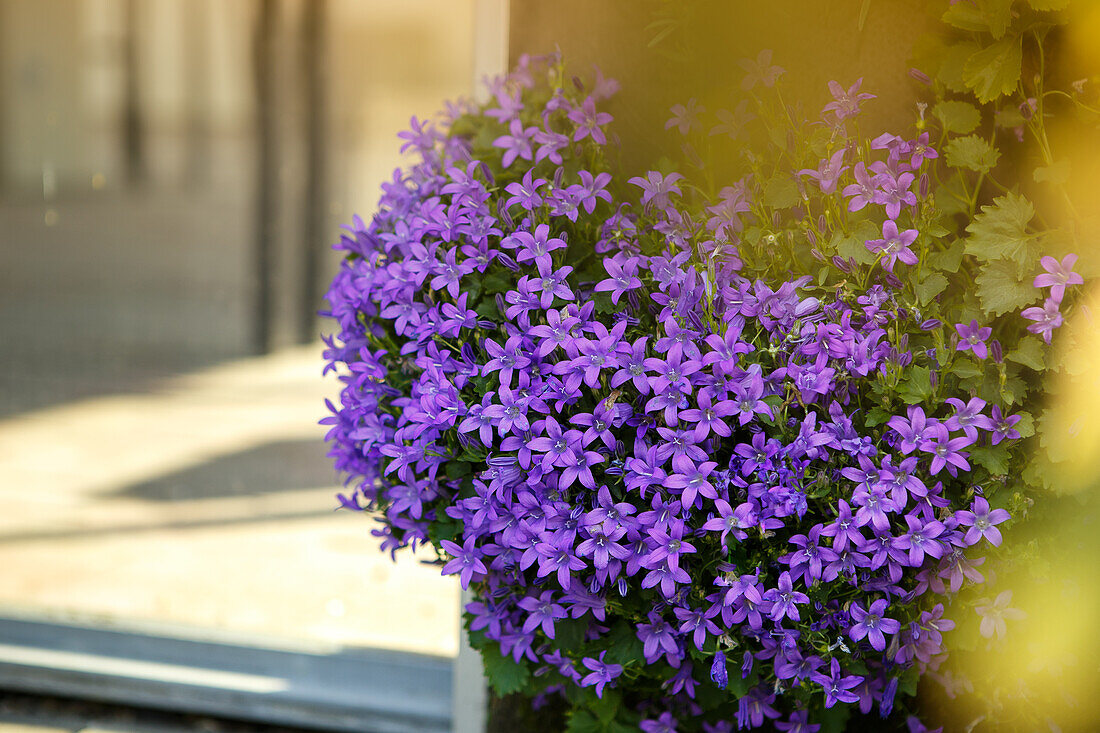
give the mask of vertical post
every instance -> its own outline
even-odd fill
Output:
[[[277,231],[278,184],[279,162],[277,104],[277,35],[279,31],[279,0],[259,0],[253,40],[253,62],[256,121],[256,149],[254,271],[255,284],[253,306],[252,350],[258,354],[268,353],[273,345],[273,320],[274,260]]]
[[[142,0],[127,0],[125,6],[123,50],[124,83],[122,121],[122,136],[123,156],[127,180],[132,185],[142,182],[145,178],[145,147],[144,130],[141,117],[141,100],[138,43],[138,37],[140,29],[139,5]]]
[[[327,93],[326,82],[327,60],[325,30],[327,19],[327,0],[309,0],[304,4],[301,31],[301,74],[306,160],[302,241],[300,250],[302,266],[301,270],[298,339],[300,343],[308,343],[316,338],[316,313],[320,306],[320,275],[325,251],[327,182]]]
[[[486,720],[488,704],[488,694],[480,654],[469,645],[468,636],[464,627],[462,615],[466,604],[472,601],[472,594],[467,590],[463,590],[460,596],[459,651],[453,667],[452,699],[453,733],[484,733],[486,729]]]

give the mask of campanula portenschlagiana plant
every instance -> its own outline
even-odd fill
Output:
[[[784,71],[762,52],[738,82],[749,105],[713,119],[693,100],[675,108],[666,129],[689,145],[720,135],[738,149],[742,175],[716,185],[689,164],[631,173],[614,166],[613,120],[600,106],[618,86],[600,75],[590,84],[568,82],[559,57],[524,58],[515,72],[490,83],[490,102],[453,104],[437,121],[417,120],[401,137],[414,163],[393,175],[369,224],[357,218],[338,246],[347,256],[327,295],[336,329],[325,355],[344,387],[328,419],[331,454],[348,479],[344,506],[378,511],[377,537],[386,551],[429,544],[475,600],[466,607],[466,625],[496,691],[568,699],[570,730],[722,731],[771,725],[791,732],[835,728],[857,710],[904,724],[919,675],[943,665],[957,620],[983,612],[982,628],[1001,633],[1015,621],[1008,594],[981,605],[957,592],[985,582],[986,554],[1011,541],[1012,526],[1030,500],[1014,485],[1025,468],[1049,345],[1084,280],[1069,245],[1041,237],[1034,204],[1016,187],[990,188],[999,151],[988,140],[1015,135],[996,126],[987,106],[1016,88],[954,90],[919,71],[935,104],[909,133],[861,135],[860,109],[875,97],[859,82],[830,85],[832,100],[812,119],[800,119],[778,94]],[[766,143],[737,141],[755,125]]]

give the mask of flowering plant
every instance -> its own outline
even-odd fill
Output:
[[[377,509],[384,550],[431,544],[447,573],[475,592],[465,620],[495,691],[567,699],[570,730],[720,731],[773,724],[785,732],[835,728],[856,710],[899,720],[922,672],[941,666],[957,619],[983,608],[982,633],[999,636],[1015,616],[1004,591],[992,602],[956,594],[965,585],[983,584],[983,556],[1032,502],[1021,480],[1050,342],[1083,279],[1063,241],[1036,225],[1034,203],[1018,188],[990,195],[999,153],[989,141],[1006,136],[986,107],[1015,88],[954,88],[915,71],[938,101],[909,134],[865,137],[857,129],[861,105],[873,97],[859,85],[829,85],[833,99],[813,120],[804,120],[778,95],[782,72],[766,52],[744,64],[746,104],[707,127],[698,104],[678,105],[667,127],[684,143],[681,163],[631,177],[612,165],[611,117],[599,107],[617,88],[612,80],[568,84],[559,58],[525,58],[513,73],[491,83],[489,103],[452,105],[438,123],[416,120],[402,138],[417,161],[386,184],[378,212],[368,225],[358,218],[338,246],[348,255],[327,296],[339,333],[327,342],[326,358],[345,383],[328,434],[337,467],[349,476],[345,507]],[[695,151],[718,143],[729,146],[742,170],[719,186]],[[1042,132],[1040,102],[1018,126]]]

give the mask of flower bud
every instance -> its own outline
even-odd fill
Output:
[[[999,340],[993,339],[990,345],[990,350],[993,362],[999,364],[1003,362],[1003,348]]]
[[[932,80],[928,75],[916,68],[910,68],[908,71],[909,76],[919,82],[928,86],[932,86]]]
[[[930,331],[939,328],[943,323],[938,319],[933,318],[923,321],[920,325],[920,329],[924,331]]]
[[[835,267],[843,272],[847,273],[851,273],[851,268],[846,260],[838,255],[834,255],[832,258],[832,262]]]
[[[815,247],[811,249],[810,254],[817,260],[825,263],[826,259],[823,253]]]
[[[816,246],[818,242],[816,234],[811,230],[806,230],[806,237],[812,246]]]
[[[919,188],[920,196],[923,200],[927,198],[930,190],[930,180],[927,173],[922,173],[919,183]]]

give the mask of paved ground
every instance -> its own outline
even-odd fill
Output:
[[[367,516],[333,511],[337,480],[325,457],[318,419],[323,413],[323,399],[335,386],[320,379],[319,345],[282,351],[270,357],[237,361],[150,384],[145,392],[98,397],[13,415],[0,423],[0,611],[115,625],[180,624],[202,634],[212,631],[366,646],[451,656],[457,651],[457,585],[408,555],[395,564],[376,550]]]

